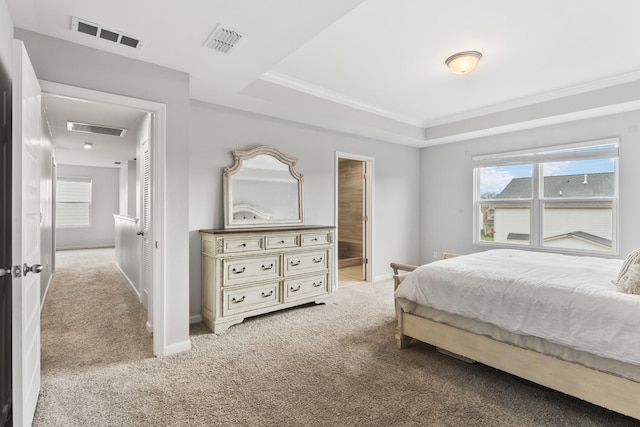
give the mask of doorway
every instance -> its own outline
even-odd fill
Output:
[[[166,133],[166,105],[158,103],[51,82],[40,81],[43,93],[63,97],[79,99],[91,102],[107,104],[140,110],[149,114],[151,118],[149,141],[150,148],[148,177],[153,193],[153,197],[149,206],[147,242],[153,242],[153,249],[149,255],[147,264],[150,270],[148,323],[153,327],[153,355],[162,356],[167,353],[165,342],[165,315],[163,311],[164,305],[164,277],[162,269],[164,254],[163,246],[164,226],[164,220],[162,211],[164,190]]]
[[[373,159],[365,157],[343,153],[337,153],[336,162],[336,185],[337,248],[338,282],[342,285],[371,281],[371,201],[372,165]]]

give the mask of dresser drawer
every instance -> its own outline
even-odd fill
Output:
[[[284,289],[283,294],[285,303],[289,301],[298,299],[327,293],[327,274],[320,275],[296,279],[289,279],[284,281]]]
[[[230,315],[250,311],[279,304],[279,281],[273,283],[264,285],[247,287],[241,289],[223,290],[223,315]]]
[[[243,283],[274,279],[278,278],[280,275],[279,254],[269,256],[245,258],[223,259],[223,286],[237,285]]]
[[[289,248],[298,246],[298,234],[284,234],[282,235],[276,235],[266,236],[265,241],[265,245],[266,249]]]
[[[327,250],[323,251],[318,251],[284,255],[284,275],[287,276],[295,274],[308,273],[316,271],[323,271],[327,269]]]
[[[301,246],[325,245],[329,243],[328,239],[329,233],[325,232],[310,232],[306,233],[301,233]]]
[[[263,236],[251,236],[253,237],[231,238],[223,238],[223,253],[233,253],[255,251],[263,249]]]

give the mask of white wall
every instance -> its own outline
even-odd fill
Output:
[[[190,112],[189,216],[190,248],[191,316],[200,314],[200,240],[199,229],[222,228],[224,224],[222,182],[223,169],[233,163],[232,151],[267,144],[299,159],[295,167],[304,177],[304,210],[305,224],[334,225],[335,204],[335,151],[374,157],[374,167],[373,246],[374,278],[391,274],[390,261],[417,262],[419,246],[416,236],[420,220],[418,209],[419,187],[419,149],[380,142],[229,109],[192,100]]]
[[[40,173],[41,179],[40,192],[41,214],[42,212],[41,227],[41,240],[40,238],[41,252],[40,263],[43,267],[40,277],[41,302],[44,299],[53,273],[54,245],[53,203],[53,177],[54,173],[53,162],[53,151],[54,149],[52,139],[46,119],[46,116],[43,109],[42,118],[42,125],[40,151]]]
[[[166,183],[164,197],[166,202],[163,210],[165,226],[164,235],[160,236],[164,257],[162,268],[165,286],[162,299],[167,302],[164,319],[164,335],[159,340],[162,344],[164,355],[190,348],[189,333],[189,316],[188,275],[184,273],[189,269],[188,198],[188,148],[189,75],[181,72],[75,44],[16,28],[15,37],[24,41],[38,78],[55,82],[162,103],[167,106],[165,175]]]
[[[115,228],[115,263],[127,279],[132,289],[141,303],[143,303],[140,276],[140,262],[141,244],[142,240],[136,233],[139,228],[138,221],[132,218],[118,215],[114,215],[112,221]]]
[[[640,229],[637,225],[637,218],[640,207],[637,186],[640,181],[640,169],[637,164],[640,157],[640,112],[630,112],[500,135],[421,149],[421,212],[420,257],[422,263],[434,261],[433,252],[473,253],[488,248],[473,245],[473,178],[471,156],[500,152],[614,137],[620,137],[619,184],[620,203],[619,208],[619,257],[623,257],[640,246]]]
[[[67,176],[88,177],[92,178],[92,202],[90,206],[90,226],[77,228],[56,228],[56,249],[60,250],[85,248],[114,247],[115,241],[113,214],[119,214],[119,170],[115,168],[63,165],[57,165],[58,178]]]

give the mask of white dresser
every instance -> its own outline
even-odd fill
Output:
[[[202,244],[202,302],[201,311],[204,323],[215,333],[223,333],[232,325],[240,323],[246,318],[311,302],[320,303],[329,301],[333,291],[334,263],[334,226],[299,226],[216,230],[201,230]]]

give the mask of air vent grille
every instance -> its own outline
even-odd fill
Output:
[[[123,137],[126,133],[128,129],[103,126],[92,124],[81,123],[77,122],[67,121],[67,130],[77,132],[106,135],[116,136]]]
[[[114,30],[104,28],[100,25],[76,17],[72,17],[71,29],[84,34],[96,37],[125,46],[136,48],[142,48],[142,42],[138,39]]]
[[[227,54],[238,44],[245,35],[222,25],[217,25],[207,40],[205,41],[204,46],[209,48],[217,52]]]

